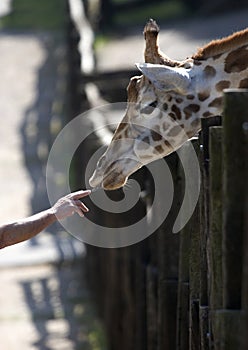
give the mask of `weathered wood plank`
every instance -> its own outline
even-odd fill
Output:
[[[157,350],[158,336],[158,321],[157,317],[158,297],[158,285],[157,280],[158,276],[158,272],[156,267],[152,265],[148,265],[146,269],[146,286],[147,294],[146,292],[147,297],[146,301],[147,305],[147,350]]]
[[[245,191],[247,179],[243,176],[245,168],[246,144],[243,129],[243,124],[248,121],[248,89],[239,90],[226,90],[224,101],[223,138],[223,159],[224,165],[223,198],[223,257],[224,267],[223,271],[224,285],[224,294],[223,303],[225,308],[230,309],[241,309],[242,276],[243,264],[243,244],[245,212]]]
[[[209,270],[211,271],[210,280],[210,304],[211,310],[220,309],[223,307],[223,292],[222,269],[222,127],[212,127],[210,130],[210,195],[210,219],[209,242]]]
[[[221,118],[217,116],[213,118],[207,118],[202,120],[202,130],[201,135],[202,151],[200,155],[201,173],[201,183],[200,206],[200,253],[201,257],[200,264],[200,297],[199,320],[201,350],[209,350],[209,335],[210,331],[209,326],[209,314],[208,310],[209,300],[209,283],[208,279],[209,275],[208,259],[209,261],[208,252],[209,222],[209,127],[216,125],[221,125]]]
[[[243,339],[242,350],[244,350],[248,349],[248,294],[248,254],[245,254],[244,258],[243,273],[243,277],[242,300],[242,308],[244,312],[243,337]],[[245,225],[244,246],[244,251],[247,252],[248,250],[248,185],[246,185],[246,204],[245,211],[246,209],[245,221]],[[245,165],[245,177],[247,180],[248,176],[248,122],[244,122],[242,126],[245,139],[246,146]]]
[[[200,338],[199,315],[199,309],[200,287],[200,263],[201,259],[200,252],[200,202],[198,201],[194,212],[190,220],[190,225],[189,229],[190,235],[190,243],[189,266],[189,278],[190,286],[189,315],[189,349],[194,350],[198,350],[200,347]],[[192,143],[195,151],[198,157],[199,157],[200,150],[199,139],[195,139]],[[193,186],[197,186],[196,182]]]
[[[241,349],[243,335],[242,332],[243,316],[241,310],[217,310],[213,319],[213,327],[216,331],[216,337],[214,340],[214,349],[223,350],[228,350]]]
[[[188,350],[189,348],[189,282],[181,282],[180,284],[179,282],[178,295],[178,300],[177,321],[177,344],[176,349],[179,350]]]
[[[218,350],[219,344],[217,340],[221,336],[218,334],[219,328],[215,327],[215,322],[214,318],[216,314],[215,310],[223,308],[223,282],[222,271],[223,267],[222,260],[222,188],[223,179],[222,176],[223,172],[222,165],[222,127],[211,127],[210,130],[209,150],[210,154],[209,173],[210,186],[209,207],[209,272],[210,270],[209,279],[209,294],[210,316],[209,314],[210,322],[210,339],[211,345],[216,350]]]
[[[158,297],[158,350],[175,350],[176,346],[176,335],[177,313],[176,315],[177,307],[177,303],[178,281],[176,280],[159,280]]]

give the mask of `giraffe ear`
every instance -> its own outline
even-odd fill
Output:
[[[182,67],[170,67],[162,65],[156,64],[142,63],[144,64],[136,64],[137,68],[142,72],[144,76],[146,76],[157,89],[165,91],[170,91],[174,90],[183,94],[187,94],[188,90],[191,80],[189,75],[188,70]]]

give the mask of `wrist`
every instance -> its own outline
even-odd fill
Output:
[[[56,213],[57,215],[57,213],[55,208],[53,207],[50,208],[46,210],[45,210],[44,214],[46,215],[48,220],[52,222],[50,223],[52,223],[58,220]]]

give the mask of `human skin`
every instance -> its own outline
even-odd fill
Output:
[[[31,238],[35,236],[49,226],[58,220],[62,220],[76,213],[82,217],[90,210],[79,200],[87,196],[92,192],[89,190],[82,190],[67,195],[61,198],[50,208],[26,218],[0,226],[0,249],[22,242]]]

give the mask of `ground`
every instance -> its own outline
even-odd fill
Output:
[[[50,207],[46,192],[46,160],[53,141],[62,126],[66,107],[66,87],[67,71],[65,57],[65,43],[59,34],[42,31],[37,32],[9,31],[1,31],[0,36],[1,65],[0,98],[2,121],[0,128],[1,145],[0,150],[0,200],[1,204],[0,224],[21,218]],[[0,327],[1,349],[12,350],[22,349],[29,350],[34,349],[47,350],[64,349],[68,350],[77,349],[101,350],[105,348],[103,332],[93,302],[90,297],[84,275],[85,245],[71,236],[59,225],[53,225],[33,240],[0,250],[0,282],[1,286],[0,303]]]

